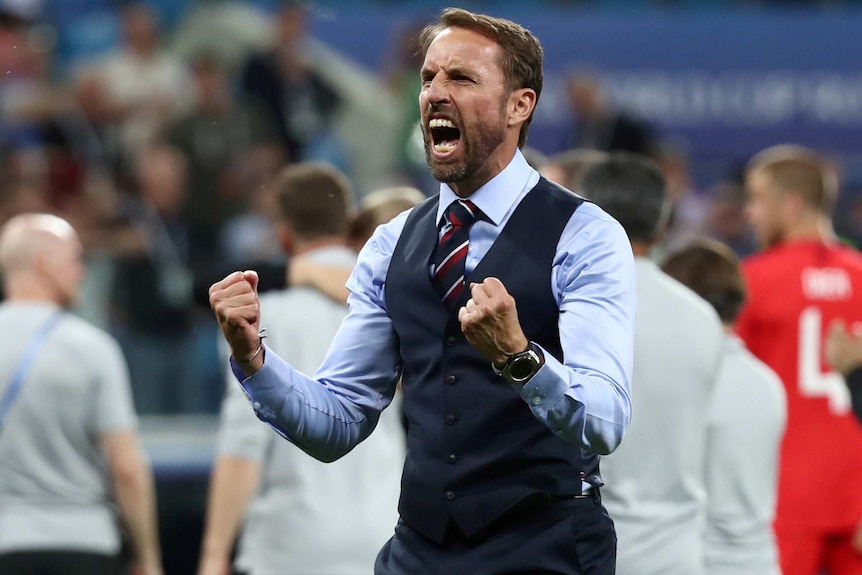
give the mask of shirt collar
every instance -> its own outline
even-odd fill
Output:
[[[527,162],[520,150],[516,150],[514,157],[506,167],[496,176],[472,194],[469,198],[485,215],[495,226],[501,221],[521,194],[534,170]],[[442,223],[445,210],[451,203],[459,198],[447,184],[441,182],[436,222]]]

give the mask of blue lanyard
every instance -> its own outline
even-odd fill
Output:
[[[0,401],[0,430],[2,428],[5,418],[13,403],[31,367],[39,349],[49,334],[62,318],[63,313],[58,311],[48,318],[34,334],[31,339],[13,373],[10,384]]]

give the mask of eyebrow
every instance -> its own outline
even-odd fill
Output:
[[[448,68],[442,66],[437,69],[442,69],[450,76],[464,76],[472,78],[476,76],[476,71],[459,65],[456,65]],[[423,66],[420,71],[420,76],[424,77],[427,74],[432,74],[436,73],[430,67]]]

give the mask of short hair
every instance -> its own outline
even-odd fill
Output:
[[[777,189],[784,192],[796,192],[810,208],[828,215],[833,212],[838,192],[838,176],[834,166],[815,151],[801,146],[784,144],[765,149],[754,156],[746,165],[746,179],[758,173],[766,176]]]
[[[745,282],[740,271],[738,258],[728,246],[716,240],[704,238],[694,241],[670,255],[662,266],[663,271],[688,287],[713,306],[723,323],[730,325],[735,321],[746,298]]]
[[[353,200],[351,185],[346,176],[334,167],[326,163],[306,162],[287,166],[276,177],[273,183],[281,218],[299,236],[309,239],[331,236],[346,236],[349,224],[349,214]]]
[[[669,207],[664,176],[655,162],[645,156],[626,152],[616,152],[610,154],[607,159],[591,166],[583,175],[576,191],[597,204],[620,223],[625,230],[631,242],[653,243],[666,225],[669,214]]]
[[[408,186],[397,186],[393,187],[380,189],[370,193],[361,200],[358,211],[353,215],[348,236],[349,243],[353,245],[363,245],[371,236],[378,226],[386,223],[399,214],[413,207],[424,200],[426,196],[418,189]]]
[[[535,93],[537,103],[541,93],[543,84],[543,50],[539,41],[531,32],[519,24],[509,20],[471,12],[460,8],[448,8],[442,11],[438,22],[431,23],[420,32],[419,45],[423,59],[430,45],[439,33],[448,28],[455,27],[468,29],[494,41],[502,48],[503,55],[501,65],[511,91],[524,88],[532,89]],[[521,127],[518,146],[522,149],[526,142],[528,130],[533,117],[532,113]]]
[[[556,166],[563,173],[563,181],[559,183],[571,190],[578,190],[581,178],[590,167],[600,163],[608,159],[609,155],[607,152],[595,149],[579,147],[566,150],[549,157],[546,165]]]

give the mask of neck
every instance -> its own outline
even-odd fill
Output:
[[[822,219],[818,217],[810,217],[800,222],[786,231],[783,239],[787,242],[807,242],[811,241],[826,242],[833,235],[828,228],[824,227]]]
[[[652,246],[651,244],[642,242],[631,242],[632,251],[635,257],[649,257]]]
[[[294,256],[298,256],[311,251],[323,248],[332,247],[345,247],[346,243],[343,238],[336,236],[327,236],[305,240],[297,240],[293,247],[291,255]]]
[[[58,304],[54,291],[29,276],[15,276],[8,279],[4,286],[5,296],[5,301],[24,302],[40,302]]]
[[[448,183],[451,189],[461,198],[468,198],[479,189],[497,176],[511,163],[515,156],[515,151],[517,148],[517,139],[513,146],[507,142],[503,143],[490,154],[484,164],[470,177],[462,181]]]
[[[733,325],[733,324],[726,323],[722,323],[723,329],[726,334],[734,334],[735,332]]]

